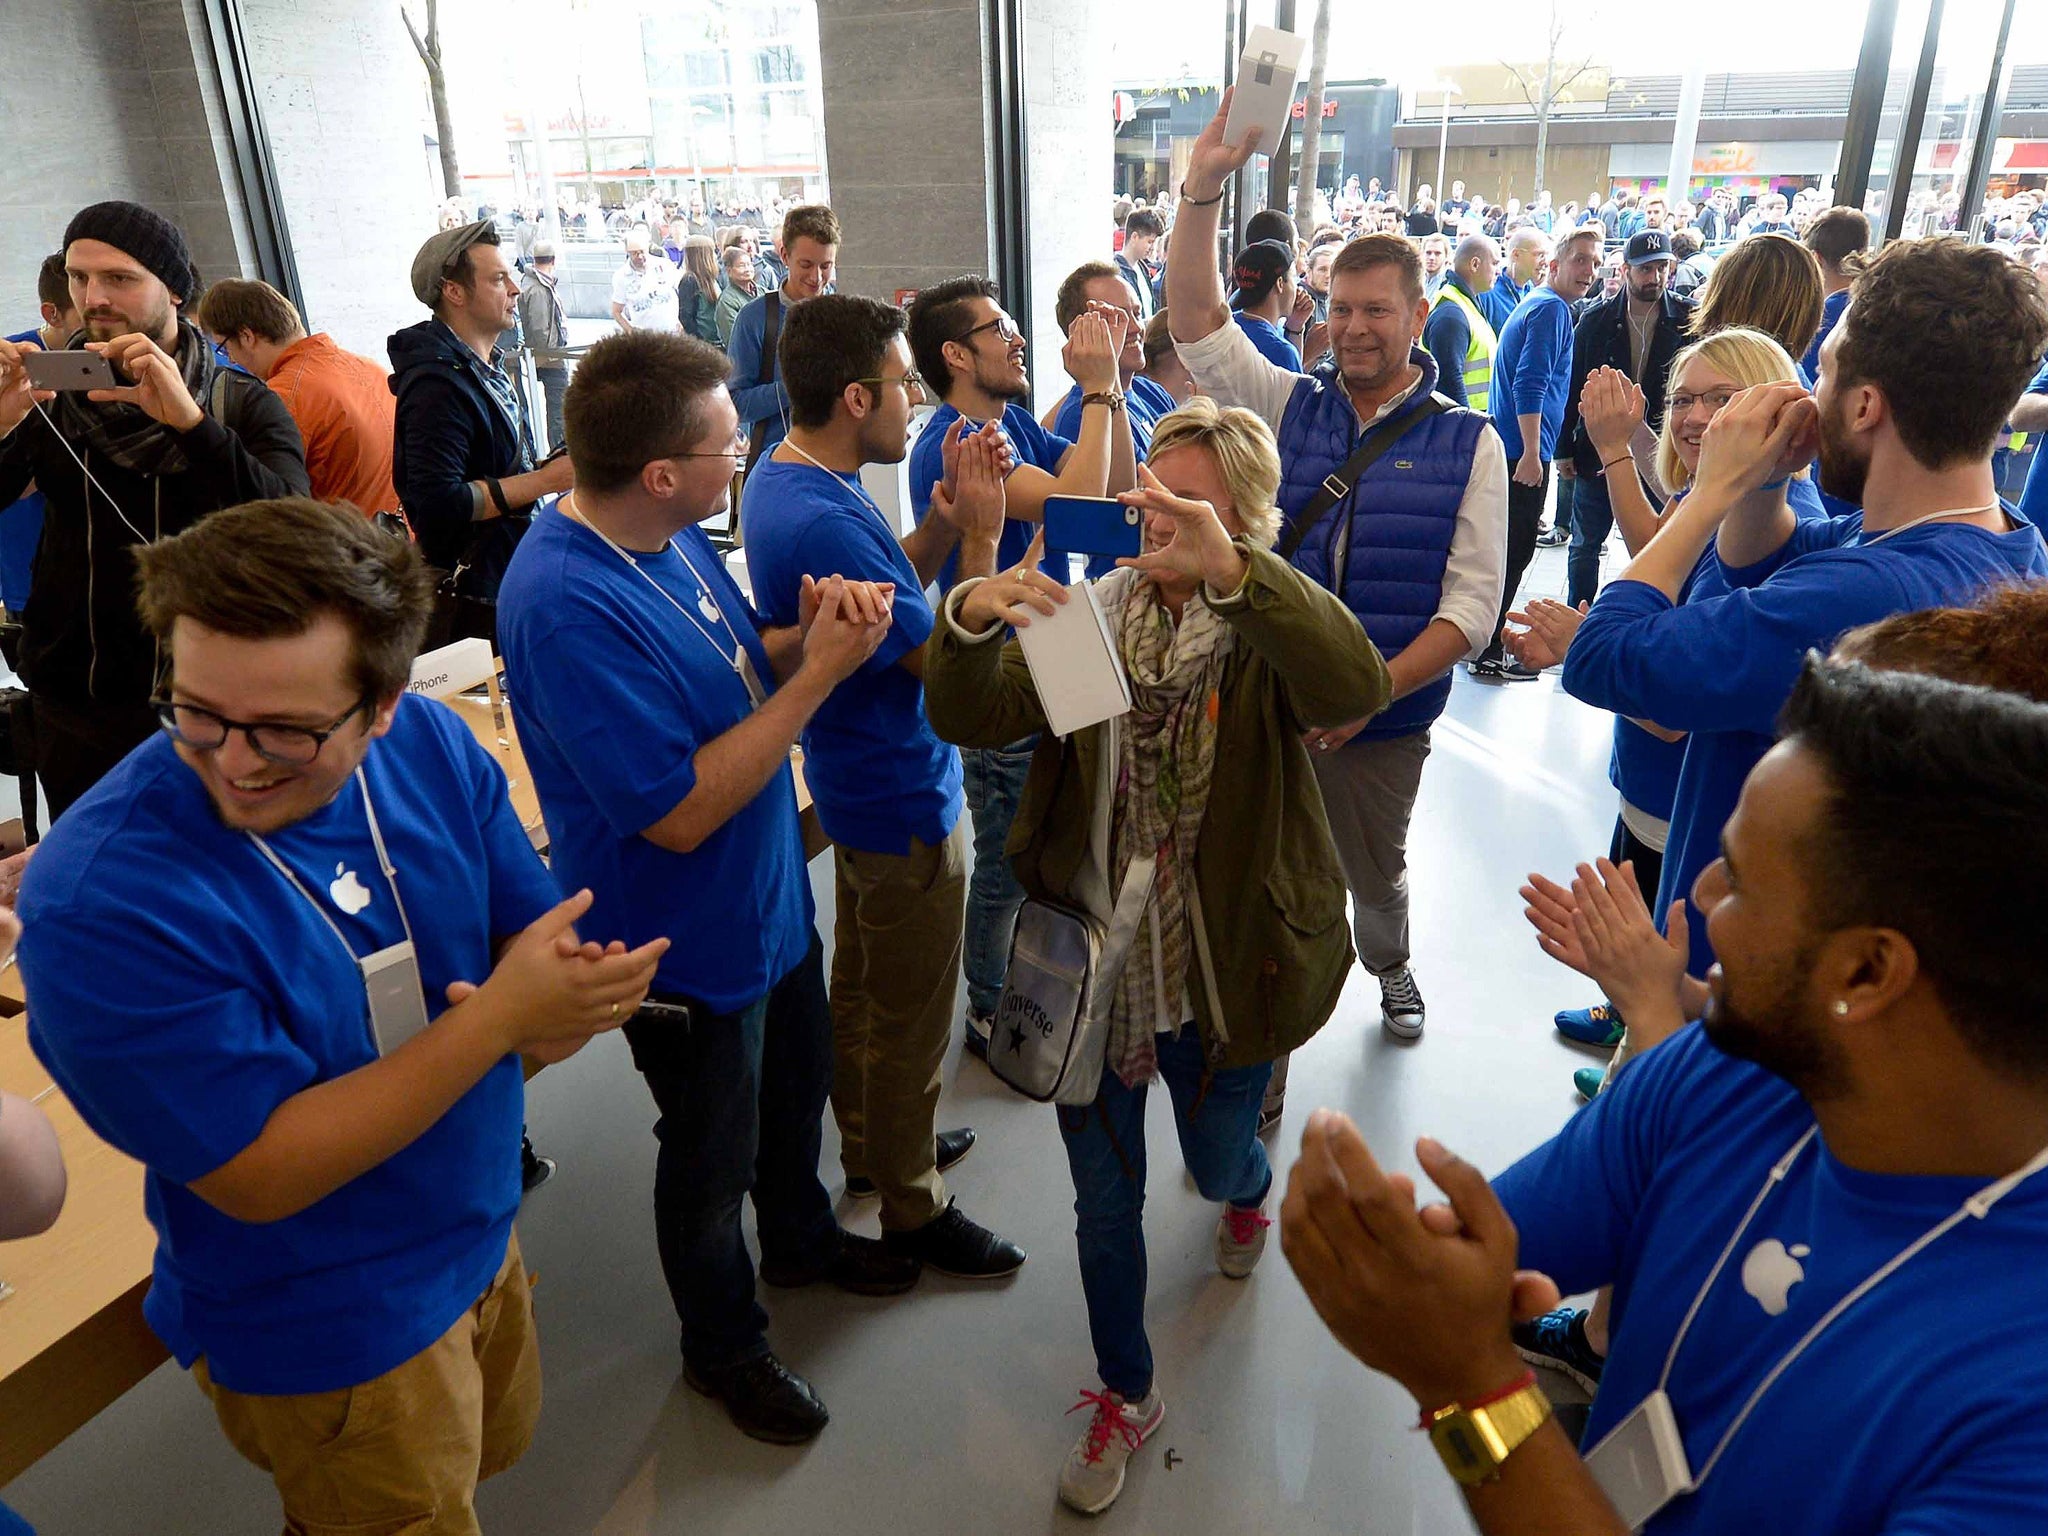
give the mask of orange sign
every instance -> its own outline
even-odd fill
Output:
[[[1756,170],[1758,163],[1756,146],[1744,143],[1717,144],[1696,148],[1692,164],[1693,173],[1700,175],[1721,175],[1751,173]]]

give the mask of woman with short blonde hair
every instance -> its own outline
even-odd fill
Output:
[[[1173,449],[1190,446],[1206,449],[1230,494],[1231,504],[1246,539],[1263,550],[1274,547],[1282,518],[1276,502],[1282,474],[1273,431],[1257,413],[1241,407],[1224,408],[1208,397],[1196,396],[1161,420],[1155,429],[1147,458],[1156,460]]]

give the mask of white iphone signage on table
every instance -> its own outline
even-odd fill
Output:
[[[1280,143],[1292,109],[1295,88],[1307,41],[1294,33],[1259,25],[1250,30],[1234,84],[1231,105],[1224,132],[1225,145],[1239,147],[1253,131],[1259,132],[1257,151],[1270,155]]]

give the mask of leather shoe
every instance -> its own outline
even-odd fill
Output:
[[[935,1139],[935,1168],[943,1173],[959,1163],[976,1144],[976,1133],[970,1126],[939,1133]],[[849,1199],[867,1199],[876,1197],[877,1190],[872,1181],[862,1176],[848,1176],[844,1190]]]
[[[793,1445],[813,1440],[829,1421],[829,1414],[806,1381],[789,1370],[771,1353],[764,1354],[717,1371],[701,1373],[686,1364],[684,1378],[693,1390],[722,1402],[735,1426],[751,1438],[774,1444]]]
[[[885,1231],[882,1241],[891,1253],[919,1258],[925,1265],[941,1273],[962,1279],[993,1279],[1008,1276],[1021,1267],[1027,1257],[1020,1247],[972,1221],[951,1202],[939,1216],[925,1226],[908,1231]]]
[[[758,1270],[763,1283],[780,1288],[796,1288],[827,1280],[853,1295],[886,1296],[902,1293],[914,1287],[922,1272],[922,1263],[914,1257],[892,1253],[878,1240],[841,1230],[837,1247],[826,1261],[808,1266],[764,1258]]]

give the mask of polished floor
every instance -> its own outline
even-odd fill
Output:
[[[835,1420],[813,1447],[783,1451],[746,1440],[681,1383],[674,1324],[650,1233],[653,1109],[616,1038],[546,1072],[530,1089],[532,1135],[562,1171],[527,1203],[519,1229],[537,1287],[547,1398],[535,1448],[479,1496],[486,1530],[527,1536],[835,1532],[840,1536],[1015,1535],[1083,1528],[1055,1504],[1054,1479],[1081,1420],[1062,1416],[1093,1378],[1072,1235],[1071,1192],[1051,1112],[1010,1095],[972,1060],[949,1061],[943,1123],[976,1125],[981,1144],[950,1181],[964,1207],[1022,1242],[1032,1257],[1014,1281],[988,1288],[930,1278],[905,1298],[872,1302],[821,1290],[769,1294],[775,1348],[817,1385]],[[1426,1131],[1494,1171],[1554,1131],[1573,1109],[1569,1073],[1589,1060],[1554,1039],[1549,1013],[1591,999],[1590,986],[1540,955],[1514,892],[1529,869],[1557,872],[1606,846],[1614,810],[1606,775],[1610,722],[1541,682],[1484,687],[1461,674],[1425,775],[1411,841],[1416,969],[1431,1009],[1426,1039],[1405,1047],[1381,1035],[1375,987],[1358,972],[1329,1026],[1296,1058],[1287,1120],[1275,1144],[1283,1165],[1309,1111],[1330,1104],[1355,1116],[1382,1159],[1413,1170],[1412,1140]],[[1168,1115],[1156,1095],[1151,1118],[1150,1327],[1168,1412],[1115,1509],[1092,1524],[1105,1533],[1458,1533],[1473,1529],[1396,1387],[1368,1373],[1326,1336],[1275,1245],[1250,1281],[1221,1279],[1211,1253],[1215,1215],[1181,1174]],[[227,1449],[190,1380],[166,1366],[5,1491],[47,1536],[227,1536],[279,1528],[269,1482]],[[1524,592],[1562,589],[1563,551],[1541,551]],[[872,1232],[872,1208],[848,1208],[848,1223]],[[833,1145],[827,1141],[827,1184],[839,1184]],[[829,932],[829,877],[819,895]]]

